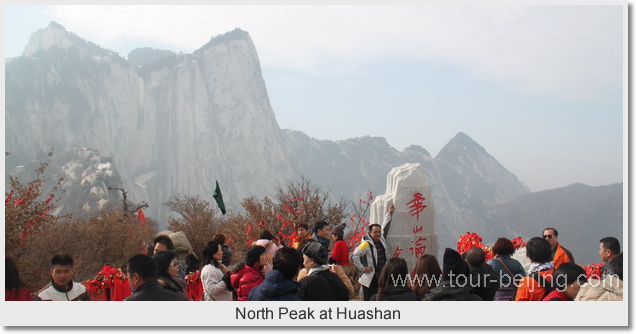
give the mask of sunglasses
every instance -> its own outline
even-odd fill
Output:
[[[179,266],[179,263],[177,262],[173,262],[169,264],[171,265],[169,266],[174,266],[175,267]]]
[[[550,234],[548,235],[543,235],[543,238],[548,239],[552,239],[553,237],[554,236]]]

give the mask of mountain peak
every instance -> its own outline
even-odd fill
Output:
[[[462,206],[478,208],[485,203],[496,203],[500,201],[513,199],[522,194],[530,191],[515,175],[511,173],[487,152],[484,148],[463,132],[459,132],[455,137],[448,142],[435,158],[435,162],[439,167],[447,188],[459,202]],[[466,189],[474,189],[469,191]]]
[[[54,21],[51,21],[47,27],[46,29],[53,29],[62,30],[66,32],[66,29],[60,24]]]
[[[463,132],[459,132],[447,143],[437,155],[436,159],[443,158],[449,155],[455,155],[459,152],[464,151],[476,151],[481,153],[488,154],[484,148],[475,141],[469,136]]]
[[[242,40],[246,39],[251,40],[248,32],[243,30],[239,28],[235,28],[234,30],[216,36],[211,38],[206,44],[202,46],[199,50],[204,50],[213,47],[217,45],[226,43],[231,41]]]
[[[31,56],[39,52],[48,50],[53,47],[58,47],[63,49],[67,49],[74,44],[73,37],[77,38],[72,35],[61,25],[53,21],[52,20],[45,29],[39,30],[31,35],[29,42],[22,55],[23,56]]]
[[[477,145],[479,146],[476,141],[475,141],[469,136],[463,132],[458,132],[451,140],[449,143],[455,142],[465,144]]]

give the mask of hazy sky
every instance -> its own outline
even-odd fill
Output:
[[[317,139],[337,140],[367,135],[384,137],[398,151],[413,144],[425,147],[434,157],[454,135],[461,131],[470,136],[534,191],[561,187],[577,182],[595,186],[623,181],[626,155],[624,96],[624,60],[626,41],[626,7],[618,5],[604,6],[429,6],[5,6],[5,58],[19,56],[27,45],[30,34],[55,21],[80,37],[125,56],[133,49],[146,46],[190,53],[204,45],[209,39],[238,27],[249,33],[257,49],[272,106],[280,127],[299,130]]]

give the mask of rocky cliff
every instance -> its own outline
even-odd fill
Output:
[[[198,194],[211,200],[216,179],[220,183],[227,201],[236,205],[245,197],[265,195],[276,182],[282,182],[292,173],[279,128],[270,105],[256,50],[248,34],[240,29],[214,38],[192,54],[158,58],[154,61],[144,62],[137,57],[134,68],[123,57],[81,39],[52,22],[48,27],[33,34],[23,56],[6,63],[5,67],[6,101],[5,106],[6,150],[22,157],[24,162],[30,160],[54,147],[59,153],[77,147],[89,147],[112,159],[133,199],[152,203],[148,214],[165,218],[166,213],[163,204],[174,193]]]

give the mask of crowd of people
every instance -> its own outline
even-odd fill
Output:
[[[186,267],[182,268],[169,236],[161,235],[154,239],[153,255],[137,254],[128,259],[126,269],[132,294],[125,301],[163,300],[168,301],[189,301],[185,276],[199,271],[205,301],[345,301],[358,299],[365,301],[431,301],[444,300],[469,301],[559,301],[623,300],[623,257],[618,239],[614,237],[604,237],[599,242],[599,257],[605,263],[600,278],[588,278],[584,269],[575,263],[573,255],[558,242],[558,231],[552,227],[544,228],[541,237],[533,237],[526,242],[525,248],[530,264],[525,267],[512,256],[516,249],[508,238],[498,238],[492,248],[493,258],[487,261],[485,251],[479,247],[472,247],[462,254],[451,248],[445,248],[441,265],[436,256],[429,254],[421,255],[410,273],[405,259],[398,257],[389,258],[386,236],[389,232],[395,206],[389,206],[382,223],[368,225],[366,234],[351,254],[344,238],[344,223],[333,228],[325,221],[315,222],[310,231],[309,224],[302,223],[297,226],[297,234],[290,244],[286,245],[265,229],[247,251],[243,262],[232,264],[232,252],[225,243],[226,237],[220,233],[205,245],[200,258],[193,254],[188,254],[185,259]],[[51,282],[33,295],[21,281],[17,267],[11,258],[5,256],[5,300],[89,301],[90,297],[84,285],[73,281],[73,257],[67,254],[55,254],[51,260]]]

